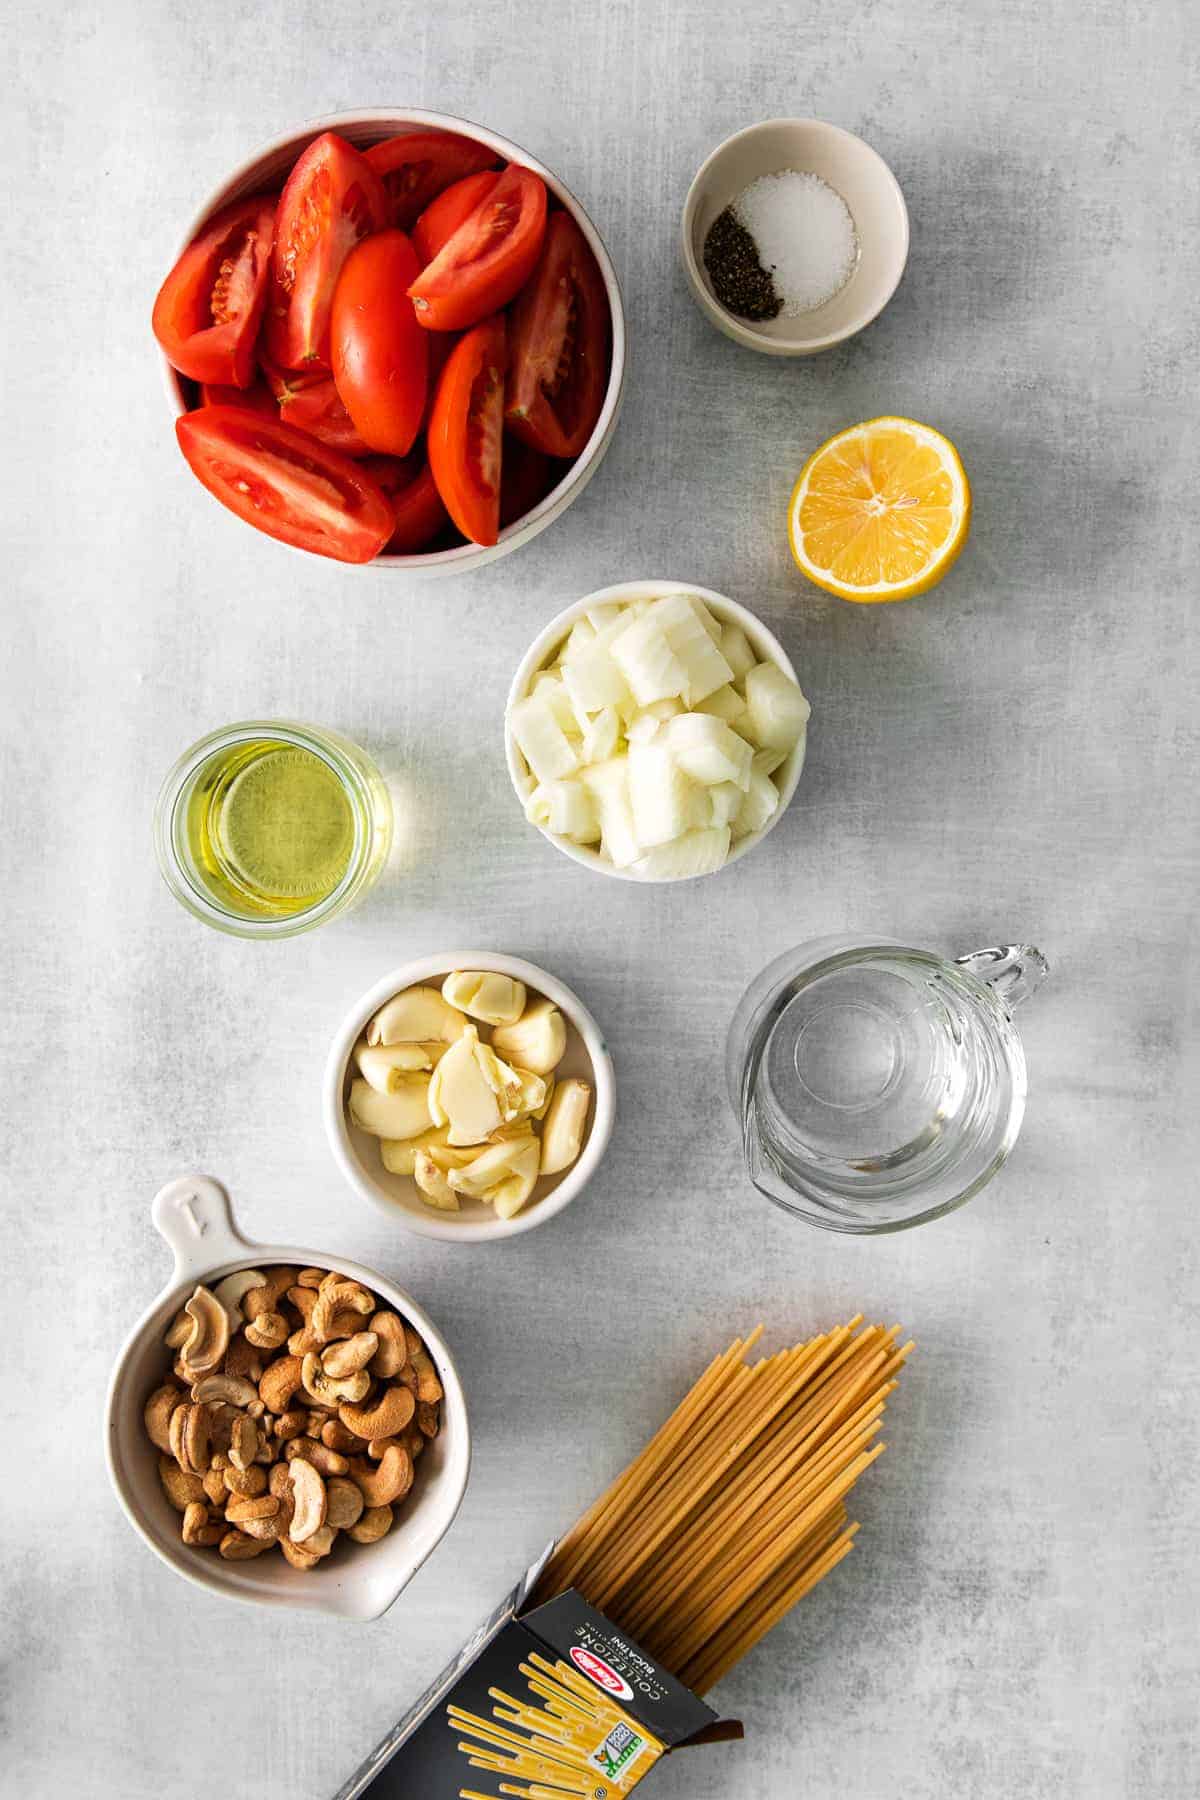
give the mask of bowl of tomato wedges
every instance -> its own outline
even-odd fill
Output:
[[[464,572],[514,550],[540,532],[572,504],[602,460],[617,424],[625,370],[625,322],[619,285],[607,249],[578,201],[551,171],[503,137],[463,120],[432,112],[375,110],[324,118],[276,139],[235,171],[201,210],[154,303],[153,331],[164,357],[179,449],[203,487],[237,517],[292,548],[353,564],[428,574]]]

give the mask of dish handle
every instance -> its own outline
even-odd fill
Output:
[[[194,1280],[217,1265],[254,1248],[235,1227],[227,1194],[218,1182],[206,1175],[190,1174],[175,1178],[160,1190],[151,1205],[152,1222],[172,1250],[175,1262],[173,1284]]]

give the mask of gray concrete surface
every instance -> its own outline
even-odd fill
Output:
[[[760,1317],[777,1343],[860,1308],[908,1323],[921,1345],[891,1419],[888,1454],[860,1491],[861,1548],[719,1691],[747,1743],[682,1757],[654,1780],[659,1800],[1152,1798],[1200,1787],[1197,1726],[1195,828],[1197,349],[1196,44],[1182,3],[851,6],[471,5],[32,6],[20,0],[6,38],[5,374],[8,643],[3,672],[5,1479],[2,1791],[15,1796],[326,1796],[523,1565],[641,1442],[716,1345]],[[558,169],[592,210],[625,280],[634,355],[626,414],[605,468],[570,515],[519,556],[458,583],[414,587],[291,557],[216,510],[175,455],[147,321],[182,222],[235,159],[288,123],[358,103],[437,106],[495,124]],[[474,1480],[454,1534],[389,1617],[368,1629],[261,1615],[193,1592],[143,1550],[110,1498],[99,1449],[102,1396],[114,1349],[168,1267],[146,1209],[161,1180],[191,1165],[223,1177],[251,1234],[322,1242],[387,1268],[422,1297],[460,1351],[477,1433]],[[1023,1020],[1033,1082],[1026,1131],[1009,1171],[953,1219],[889,1240],[850,1243],[794,1225],[747,1189],[719,1075],[723,1027],[762,962],[806,935],[879,929],[953,951],[1023,935],[1052,957],[1054,979]],[[755,857],[711,882],[651,892],[601,882],[557,857],[521,824],[499,751],[502,701],[515,658],[551,611],[601,583],[656,572],[708,583],[757,609],[791,649],[814,707],[809,767],[789,817]],[[392,963],[465,938],[528,954],[579,987],[609,1031],[621,1079],[621,1123],[600,1179],[562,1220],[503,1249],[455,1252],[393,1232],[339,1184],[317,1107],[323,1051],[345,1004]],[[864,133],[894,166],[912,208],[913,254],[900,294],[871,332],[838,353],[790,367],[737,350],[701,321],[676,263],[676,218],[694,166],[728,130],[776,113],[818,114]],[[264,948],[209,934],[174,905],[155,873],[148,828],[157,781],[180,748],[213,725],[256,713],[330,722],[370,746],[396,780],[402,847],[386,883],[357,914],[314,936]],[[784,502],[804,454],[838,426],[888,410],[929,419],[957,440],[976,488],[973,541],[946,585],[909,607],[858,611],[807,588],[789,564]]]

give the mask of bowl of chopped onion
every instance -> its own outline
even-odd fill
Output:
[[[646,579],[599,590],[559,613],[531,645],[516,671],[505,712],[506,754],[511,780],[526,817],[562,854],[599,873],[631,881],[666,882],[714,873],[752,851],[776,824],[794,794],[803,767],[809,709],[790,659],[774,635],[748,609],[709,589],[672,581]]]

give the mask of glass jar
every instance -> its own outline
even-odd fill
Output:
[[[387,787],[376,765],[352,742],[326,729],[290,721],[245,721],[208,734],[182,754],[163,782],[154,811],[154,838],[160,869],[175,898],[208,926],[247,938],[280,938],[306,931],[350,910],[378,879],[392,844],[392,807]]]

